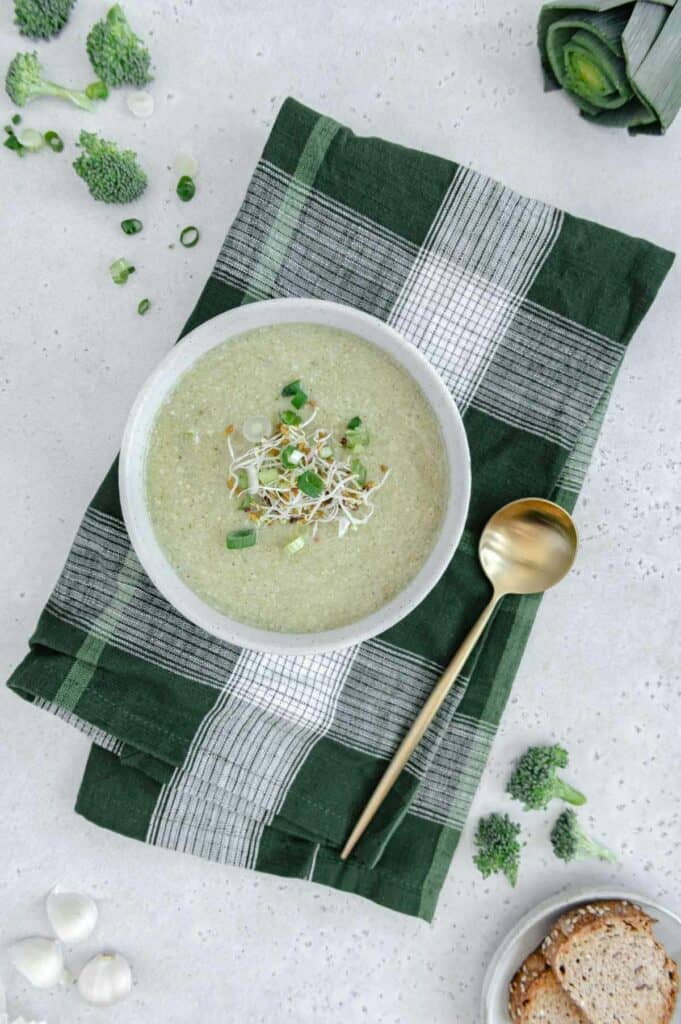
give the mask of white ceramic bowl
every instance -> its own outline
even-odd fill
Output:
[[[672,958],[678,962],[681,958],[681,916],[644,895],[623,889],[604,887],[600,889],[583,888],[561,893],[551,897],[533,908],[514,926],[501,943],[488,968],[483,985],[481,1015],[482,1024],[512,1024],[508,1011],[508,990],[510,982],[521,963],[543,940],[558,917],[573,907],[602,900],[625,900],[638,905],[655,920],[653,930]],[[677,1005],[671,1024],[681,1024],[681,1002]]]
[[[190,621],[223,640],[255,650],[295,655],[339,649],[359,642],[392,627],[427,596],[452,558],[464,527],[470,496],[470,463],[468,445],[461,418],[447,389],[423,356],[390,327],[370,315],[340,304],[294,297],[247,304],[213,318],[191,332],[162,361],[143,386],[133,406],[124,433],[120,457],[119,480],[123,514],[135,552],[151,580],[170,603]],[[171,567],[156,538],[147,508],[145,488],[145,466],[148,443],[158,409],[183,374],[210,349],[252,329],[282,323],[317,323],[352,332],[386,352],[412,376],[426,397],[441,428],[449,472],[448,501],[438,538],[425,564],[404,590],[379,610],[355,622],[336,629],[300,634],[269,631],[237,622],[201,600]]]

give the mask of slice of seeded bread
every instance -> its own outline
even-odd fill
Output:
[[[669,1024],[674,1012],[678,988],[677,966],[669,957],[652,932],[653,921],[641,908],[626,901],[603,901],[576,908],[560,918],[543,943],[542,951],[559,983],[592,1024]]]
[[[509,986],[509,1014],[514,1024],[588,1024],[587,1019],[572,1001],[556,979],[540,948],[528,956],[516,973]]]

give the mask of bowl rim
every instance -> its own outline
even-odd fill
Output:
[[[482,1024],[498,1024],[498,1018],[494,1013],[500,984],[503,988],[505,998],[510,979],[525,958],[518,951],[518,960],[510,976],[505,961],[507,957],[523,939],[531,928],[550,917],[555,919],[568,910],[584,904],[605,900],[625,900],[653,911],[672,921],[681,929],[681,916],[654,898],[634,890],[605,883],[601,885],[584,885],[568,886],[542,900],[527,910],[504,935],[495,950],[485,972],[481,993],[480,1016]],[[508,1015],[508,1024],[512,1021]]]
[[[281,298],[243,304],[209,319],[188,333],[158,364],[140,388],[125,425],[121,447],[118,474],[122,512],[132,546],[147,575],[170,604],[186,618],[218,639],[249,649],[273,654],[306,655],[343,649],[372,637],[395,625],[428,595],[445,571],[463,534],[470,498],[470,453],[462,419],[448,389],[425,357],[395,329],[370,314],[338,303],[308,298]],[[419,385],[440,426],[449,472],[447,504],[437,539],[420,570],[401,592],[374,612],[350,624],[318,632],[282,633],[241,623],[207,604],[185,583],[167,559],[156,537],[147,508],[144,467],[150,432],[160,406],[183,374],[211,349],[250,330],[283,323],[317,323],[349,331],[388,353]]]

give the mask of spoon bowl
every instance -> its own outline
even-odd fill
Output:
[[[539,498],[524,498],[507,504],[492,516],[484,528],[479,544],[479,559],[498,597],[504,594],[526,594],[542,592],[557,584],[572,567],[578,547],[577,533],[573,521],[567,512],[555,503]]]

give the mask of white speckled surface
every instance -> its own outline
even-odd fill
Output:
[[[71,812],[88,743],[71,729],[0,691],[0,943],[44,928],[40,897],[54,881],[85,888],[101,901],[101,928],[74,961],[110,945],[131,957],[137,981],[131,1000],[108,1014],[83,1007],[75,994],[29,992],[0,960],[13,1011],[46,1016],[48,1021],[171,1024],[199,1019],[246,1024],[263,1021],[470,1024],[476,1020],[482,974],[496,943],[521,912],[563,885],[608,880],[681,908],[678,725],[681,696],[678,645],[681,605],[679,550],[681,439],[680,371],[681,267],[676,266],[627,357],[577,515],[583,542],[577,570],[543,606],[474,809],[475,815],[505,804],[500,794],[509,761],[527,742],[560,736],[573,751],[573,774],[591,794],[589,813],[599,834],[623,852],[622,867],[556,865],[547,850],[543,815],[523,818],[533,829],[516,891],[497,880],[482,882],[470,863],[470,836],[463,840],[432,927],[322,888],[234,870],[143,846],[97,830]],[[1,152],[3,260],[0,339],[2,408],[2,675],[15,665],[64,557],[85,504],[114,454],[128,407],[142,379],[171,344],[198,295],[281,100],[289,92],[363,131],[456,157],[524,191],[672,248],[681,245],[681,123],[664,139],[628,136],[583,123],[561,95],[543,95],[533,44],[537,0],[473,0],[376,3],[311,0],[132,4],[150,31],[158,69],[155,117],[147,124],[134,121],[116,92],[95,119],[99,126],[140,149],[153,183],[140,209],[146,232],[135,240],[121,235],[118,212],[93,203],[66,164],[73,151],[25,158]],[[87,27],[105,3],[80,0],[72,24],[59,40],[40,47],[52,77],[87,82],[91,76],[82,46]],[[167,167],[182,148],[200,159],[199,193],[190,207],[179,206]],[[33,106],[26,125],[59,129],[70,141],[87,118],[47,101]],[[138,271],[123,290],[109,282],[107,265],[121,255],[133,256]],[[0,53],[4,66],[17,46],[7,2],[0,13]],[[165,249],[191,221],[203,230],[195,250]],[[155,306],[143,320],[134,311],[145,294]]]

